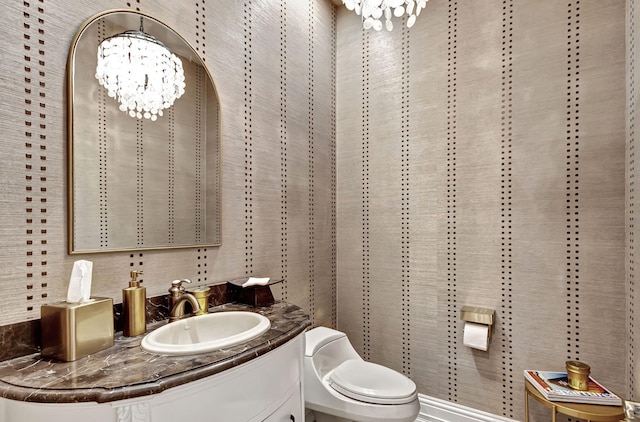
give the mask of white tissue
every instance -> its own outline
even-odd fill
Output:
[[[242,284],[242,288],[246,287],[258,285],[262,286],[267,285],[271,278],[267,277],[263,278],[250,277],[246,282]]]
[[[74,264],[71,275],[67,295],[67,302],[71,303],[86,302],[90,300],[92,276],[92,262],[85,260],[79,260],[74,262]]]
[[[489,331],[490,327],[489,325],[466,322],[464,326],[464,330],[463,341],[464,345],[466,346],[485,351],[487,351],[488,347],[489,337]]]

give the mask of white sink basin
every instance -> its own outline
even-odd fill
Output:
[[[252,312],[230,311],[228,312],[220,312],[182,319],[163,326],[150,333],[143,338],[141,345],[144,350],[149,352],[166,355],[184,355],[207,352],[232,346],[252,339],[266,332],[270,327],[270,320],[262,315]]]

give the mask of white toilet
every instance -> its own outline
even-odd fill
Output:
[[[306,408],[314,411],[317,422],[334,421],[379,422],[414,422],[420,410],[416,386],[409,378],[387,367],[364,361],[356,352],[344,333],[324,327],[317,327],[307,332],[304,363],[304,394]]]

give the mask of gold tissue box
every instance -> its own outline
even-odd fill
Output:
[[[85,303],[74,303],[62,302],[41,306],[41,355],[65,361],[74,361],[81,358],[114,345],[113,299],[96,297]]]

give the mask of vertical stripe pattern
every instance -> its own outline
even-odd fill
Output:
[[[454,0],[448,0],[448,37],[447,60],[447,159],[447,248],[447,350],[448,372],[448,400],[457,402],[457,357],[458,329],[457,318],[458,314],[457,291],[457,233],[456,222],[457,210],[456,206],[457,166],[457,148],[456,144],[457,136],[457,37],[457,13],[458,2]]]
[[[512,311],[513,307],[512,293],[513,289],[512,264],[512,185],[513,115],[513,0],[504,0],[502,4],[502,70],[501,93],[501,198],[501,227],[502,231],[501,242],[502,260],[501,271],[501,308],[502,336],[501,340],[503,388],[502,415],[513,418],[514,392],[513,353],[512,349],[513,319]]]
[[[410,341],[411,327],[410,300],[411,296],[410,281],[410,163],[410,123],[409,119],[410,101],[410,32],[405,23],[402,27],[402,67],[401,110],[401,239],[401,291],[402,335],[402,367],[404,374],[411,376],[411,345]]]
[[[243,12],[244,58],[244,168],[244,222],[245,226],[244,230],[245,244],[245,275],[250,276],[253,274],[253,162],[253,136],[252,123],[253,103],[252,80],[252,45],[253,41],[252,20],[252,5],[250,0],[245,0]]]
[[[47,45],[45,38],[45,0],[23,1],[23,38],[24,112],[24,143],[25,195],[24,210],[26,237],[26,261],[25,266],[26,280],[26,311],[30,318],[38,318],[39,303],[44,303],[48,295],[48,262],[47,253],[48,233],[47,200],[48,178],[47,150],[48,146],[47,123],[47,71],[45,58]]]
[[[288,175],[287,171],[288,159],[287,154],[288,150],[287,119],[287,0],[281,0],[280,3],[280,128],[279,132],[280,136],[280,251],[281,255],[280,264],[280,275],[284,281],[281,285],[281,296],[283,300],[287,300],[288,296],[288,227],[287,223],[288,217]]]
[[[364,360],[369,360],[371,356],[371,339],[370,324],[371,320],[370,315],[371,308],[370,295],[371,284],[370,275],[370,251],[369,232],[370,228],[369,211],[370,204],[369,197],[369,77],[369,52],[370,36],[369,31],[362,29],[362,63],[361,74],[362,72],[361,119],[362,124],[361,133],[361,158],[362,166],[361,170],[362,198],[362,285],[363,348],[362,352]]]
[[[337,226],[337,214],[336,210],[337,204],[336,194],[337,190],[337,172],[336,151],[337,133],[336,110],[337,92],[336,88],[337,78],[337,63],[336,59],[337,51],[337,8],[333,8],[331,19],[331,77],[330,81],[331,85],[331,141],[330,145],[331,189],[331,319],[332,327],[337,328]]]
[[[567,298],[567,358],[580,360],[580,333],[579,328],[580,312],[579,217],[580,206],[579,199],[580,130],[579,123],[580,67],[580,0],[569,0],[568,5],[567,30],[567,86],[566,153],[567,164],[566,171],[566,214],[567,268],[566,272]]]
[[[627,396],[637,400],[636,372],[635,347],[635,339],[637,331],[635,327],[635,283],[635,221],[634,212],[636,208],[635,193],[635,177],[636,169],[635,162],[636,134],[635,130],[636,104],[636,98],[637,94],[635,84],[636,75],[635,56],[636,14],[635,6],[637,0],[627,0],[627,7],[627,89],[627,150],[626,165],[627,199],[626,203],[627,223],[627,240],[626,244],[627,262],[627,280],[626,284],[627,296],[627,348],[628,352],[627,373]]]
[[[314,56],[313,52],[315,32],[315,0],[309,0],[308,37],[308,127],[308,155],[309,170],[308,178],[309,182],[308,193],[308,229],[309,233],[308,237],[309,271],[309,309],[312,325],[315,325],[315,315],[316,311],[315,296],[315,191],[315,125],[314,121],[315,107],[314,66]]]

